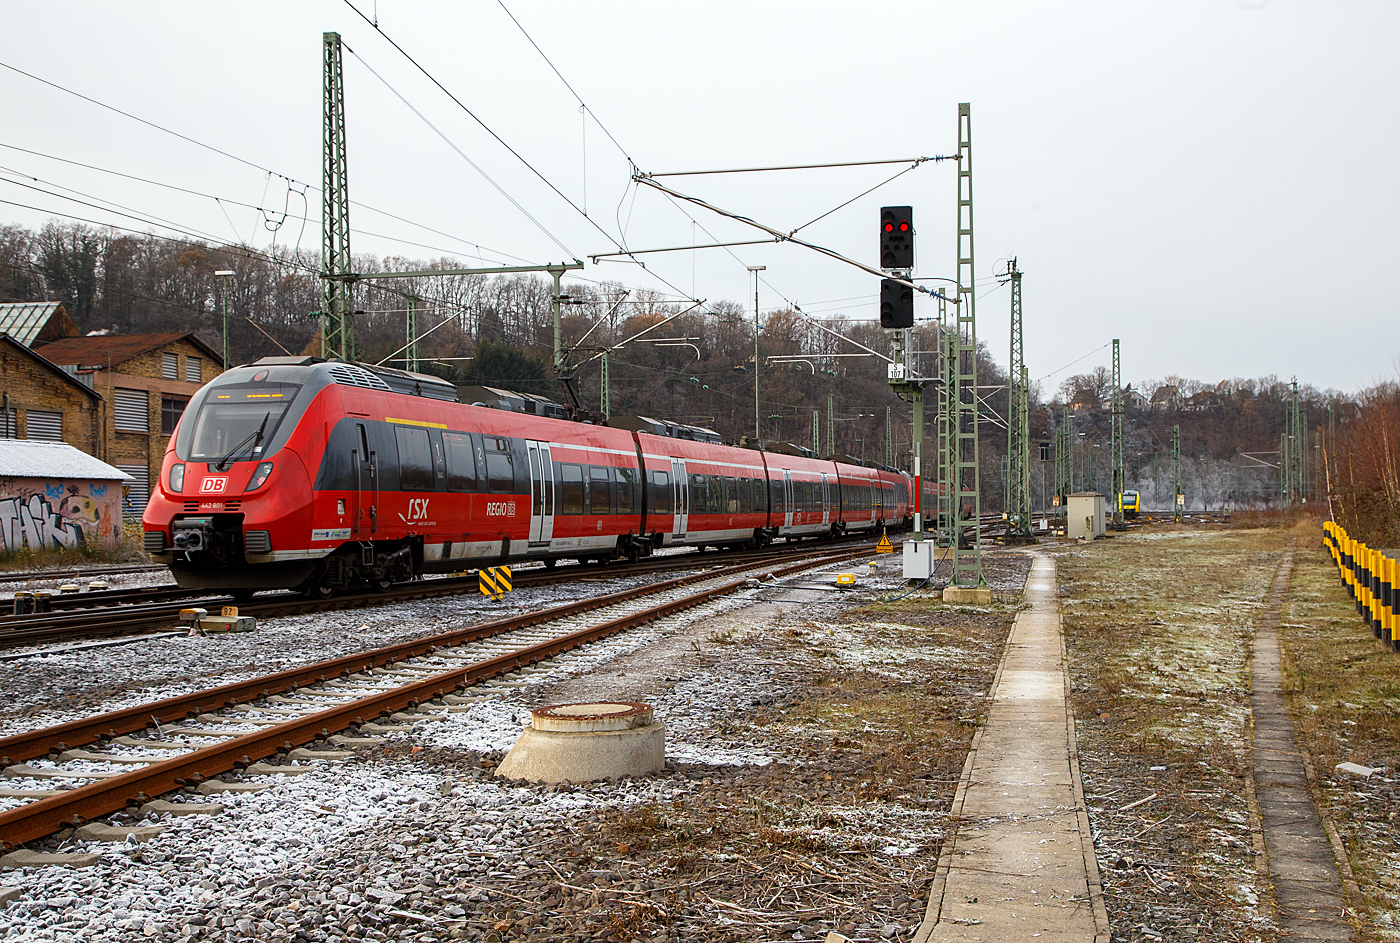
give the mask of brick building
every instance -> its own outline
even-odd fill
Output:
[[[98,455],[101,440],[103,405],[101,396],[72,371],[66,370],[7,334],[0,334],[0,439],[66,442],[92,455]]]
[[[100,399],[97,450],[91,453],[131,476],[125,512],[139,517],[149,495],[150,485],[157,477],[170,434],[193,393],[221,372],[221,355],[191,333],[150,334],[61,337],[37,347],[34,352],[91,387]],[[88,450],[75,439],[68,442]]]

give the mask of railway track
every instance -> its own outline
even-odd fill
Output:
[[[231,596],[200,596],[197,592],[170,585],[136,590],[70,594],[51,597],[51,604],[60,611],[36,615],[0,615],[0,649],[130,633],[176,625],[182,608],[201,607],[213,612],[235,602]],[[464,575],[419,580],[395,585],[388,590],[346,594],[315,600],[292,593],[268,594],[238,605],[240,613],[265,618],[379,605],[479,591],[475,572]],[[718,562],[778,561],[811,551],[798,544],[755,551],[726,551],[658,556],[631,565],[536,567],[515,571],[515,588],[549,585],[592,578],[616,579],[713,565]],[[871,542],[869,535],[828,542],[821,545],[828,548]]]
[[[433,715],[412,713],[430,700],[439,703],[438,713],[468,706],[467,690],[617,633],[689,609],[749,585],[756,575],[779,577],[868,555],[869,549],[808,548],[797,560],[741,563],[496,621],[480,624],[0,739],[0,760],[9,779],[42,785],[1,791],[0,795],[25,802],[0,814],[0,847],[14,848],[186,786],[207,794],[238,790],[211,779],[236,769],[277,773],[259,761],[355,727],[364,733],[385,732],[370,722],[387,715],[399,720],[432,719]],[[41,787],[56,781],[82,784],[58,790]],[[305,765],[283,768],[289,774],[306,771]]]

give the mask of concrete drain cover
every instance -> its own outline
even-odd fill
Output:
[[[655,720],[652,706],[633,702],[591,702],[548,706],[532,711],[531,722],[496,770],[498,776],[507,779],[549,783],[580,782],[644,775],[662,769],[665,761],[664,725]]]

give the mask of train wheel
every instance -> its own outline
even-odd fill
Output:
[[[254,590],[250,588],[238,588],[230,591],[230,595],[236,602],[241,604],[250,601],[254,594]]]
[[[312,585],[304,585],[301,592],[307,597],[313,599],[329,599],[334,593],[334,588],[324,583],[319,583]]]
[[[555,568],[557,564],[557,559],[552,557],[543,559],[543,566],[547,569],[551,570]]]
[[[386,592],[394,585],[394,581],[389,578],[380,578],[372,581],[372,585],[375,590],[379,592]]]

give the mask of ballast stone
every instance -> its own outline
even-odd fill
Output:
[[[0,907],[3,907],[22,896],[22,889],[17,887],[0,886]]]
[[[665,767],[665,725],[655,720],[651,706],[627,702],[598,702],[585,704],[557,705],[533,710],[530,724],[496,769],[498,778],[546,783],[599,781],[604,779],[647,775]]]

